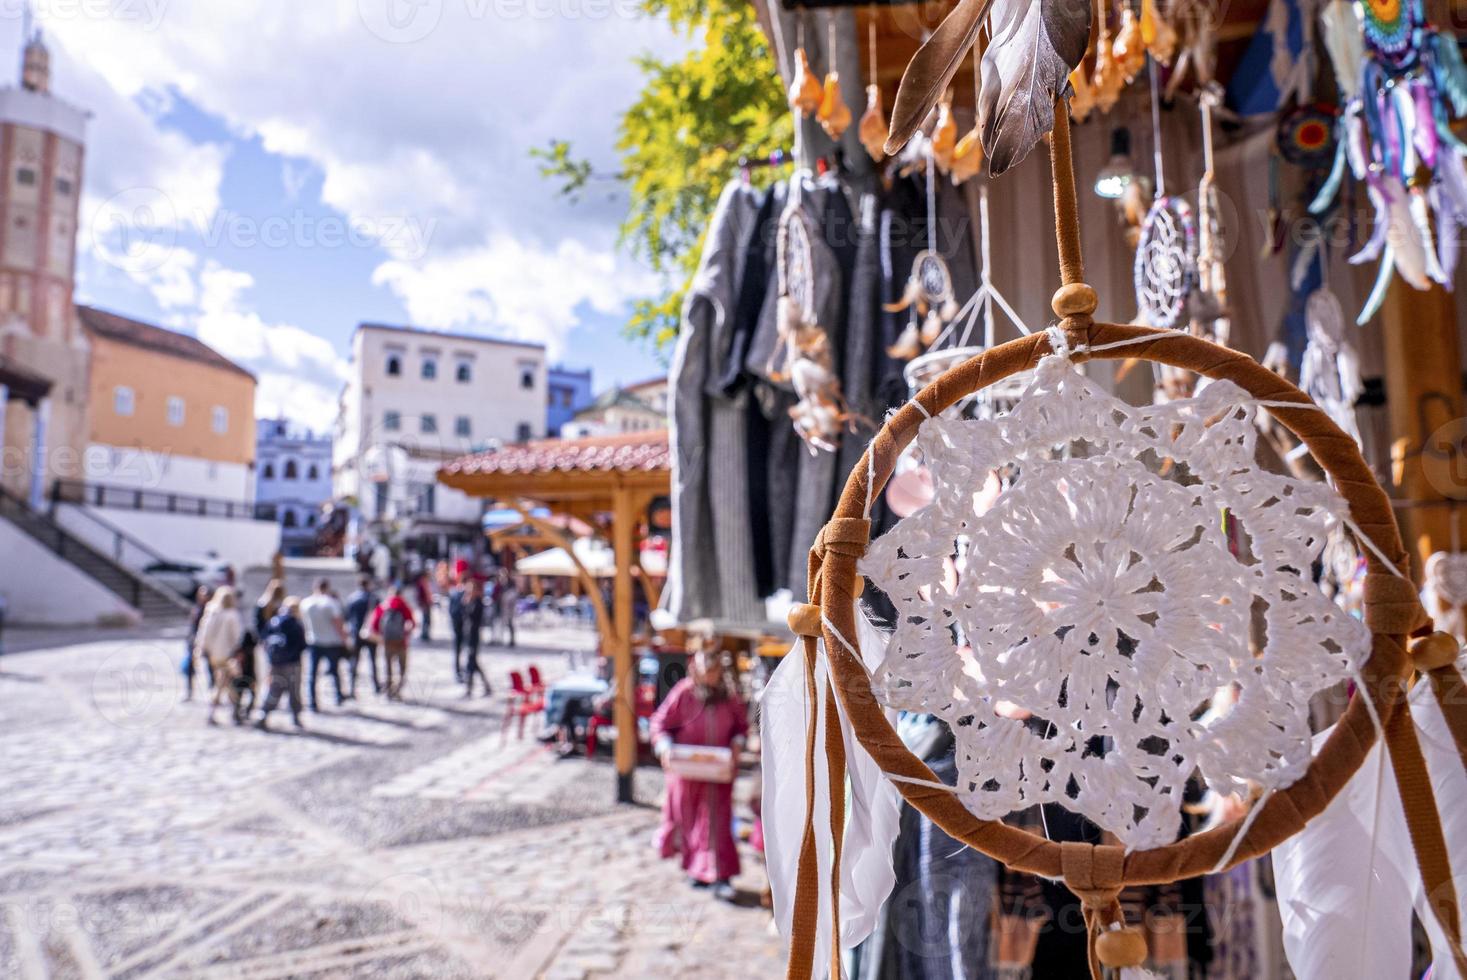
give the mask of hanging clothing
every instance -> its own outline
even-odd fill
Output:
[[[867,445],[882,422],[886,406],[877,391],[876,381],[881,361],[888,359],[882,346],[882,282],[879,227],[881,200],[877,193],[865,193],[860,197],[846,321],[842,386],[848,409],[854,417],[854,432],[842,439],[836,470],[838,484],[836,493],[856,467]]]
[[[670,443],[673,448],[671,496],[673,528],[667,583],[667,609],[680,621],[721,616],[724,585],[720,580],[720,556],[715,548],[708,476],[712,408],[704,395],[710,378],[718,368],[714,333],[723,333],[723,322],[734,307],[743,259],[741,245],[758,205],[751,191],[739,180],[726,186],[714,212],[701,262],[684,305],[682,323],[670,370],[669,403]]]

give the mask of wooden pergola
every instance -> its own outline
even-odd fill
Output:
[[[530,527],[575,556],[562,530],[531,512],[535,506],[594,525],[608,519],[616,563],[612,609],[607,613],[594,578],[582,567],[581,572],[596,606],[603,648],[611,653],[614,662],[617,798],[621,803],[633,801],[633,774],[637,758],[636,682],[632,648],[634,575],[639,573],[636,532],[650,502],[671,492],[671,457],[666,430],[573,440],[548,439],[465,456],[446,463],[438,472],[439,482],[470,495],[495,501],[519,510]]]

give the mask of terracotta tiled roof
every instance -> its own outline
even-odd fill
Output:
[[[85,329],[92,333],[123,343],[207,364],[238,373],[254,380],[253,374],[216,351],[195,337],[91,307],[77,305],[76,311]]]
[[[488,474],[576,472],[646,472],[671,470],[671,459],[667,430],[659,430],[579,439],[544,439],[461,457],[446,464],[441,471],[446,474]]]

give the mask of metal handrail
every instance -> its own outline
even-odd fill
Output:
[[[53,493],[51,513],[55,514],[58,504],[65,503],[71,504],[73,513],[80,514],[113,536],[113,559],[122,564],[123,546],[130,546],[155,562],[167,564],[170,560],[137,538],[98,515],[84,506],[60,499]]]
[[[53,501],[108,508],[249,520],[256,520],[257,505],[250,501],[241,501],[143,488],[134,486],[71,480],[57,480],[52,487]]]

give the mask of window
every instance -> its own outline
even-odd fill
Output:
[[[185,416],[185,406],[183,398],[176,396],[170,396],[167,401],[167,421],[170,426],[180,427],[184,424]]]
[[[275,426],[275,435],[283,437],[286,433],[286,427],[284,423],[277,423]]]
[[[283,511],[282,525],[287,528],[293,528],[297,526],[297,517],[294,510],[288,508]]]
[[[316,464],[311,464],[308,469],[307,478],[309,480],[314,481],[319,479],[319,470]]]
[[[316,524],[317,518],[315,513],[309,513],[306,518],[306,525],[313,528]]]
[[[19,185],[28,186],[34,186],[36,183],[36,172],[33,168],[21,167],[16,172],[16,181]]]
[[[220,406],[214,406],[212,410],[212,429],[217,434],[225,434],[228,430],[228,422],[229,418],[227,408]]]
[[[266,462],[263,467],[262,474],[262,479],[269,480],[273,480],[275,477],[275,472],[273,462]]]
[[[386,374],[391,377],[396,377],[401,375],[402,371],[401,358],[397,355],[393,354],[388,356],[386,363]]]
[[[63,196],[70,196],[73,189],[72,181],[66,178],[57,178],[55,184],[57,194]]]
[[[438,431],[436,415],[429,413],[425,413],[420,420],[420,432],[424,434],[434,434]]]
[[[531,424],[526,422],[521,422],[517,427],[516,442],[528,442],[533,436],[533,432]]]
[[[125,386],[119,386],[114,389],[114,410],[117,415],[124,416],[132,416],[134,412],[134,405],[135,401],[133,388]]]
[[[421,376],[423,380],[435,380],[437,375],[436,366],[436,359],[429,357],[425,357],[422,362],[421,367]]]
[[[288,480],[294,480],[298,479],[298,467],[295,460],[291,459],[285,461],[283,471],[283,479]]]
[[[531,390],[535,387],[535,371],[533,367],[529,366],[525,366],[521,368],[521,376],[520,381],[522,389]]]
[[[466,361],[460,361],[456,368],[456,380],[461,383],[467,383],[472,381],[472,365]]]
[[[470,437],[472,433],[471,419],[467,416],[458,416],[455,421],[455,434],[460,437]]]
[[[384,430],[393,432],[401,430],[401,417],[400,412],[388,410],[384,414]]]

